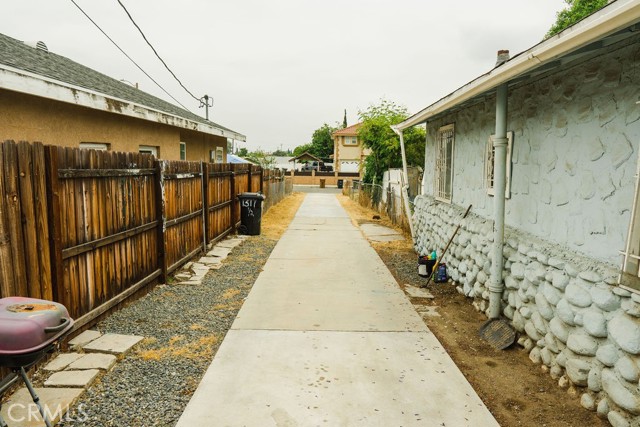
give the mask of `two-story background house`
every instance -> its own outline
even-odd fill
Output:
[[[336,131],[331,135],[334,142],[334,153],[333,158],[335,171],[339,172],[360,173],[364,164],[364,160],[370,153],[370,149],[364,147],[357,134],[359,128],[362,123],[358,123],[351,126]]]

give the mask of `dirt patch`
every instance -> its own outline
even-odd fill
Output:
[[[452,284],[432,284],[427,288],[435,298],[409,298],[419,312],[426,311],[430,314],[423,316],[428,327],[438,339],[497,420],[503,426],[522,426],[529,427],[552,426],[566,427],[573,426],[609,426],[608,422],[599,419],[595,414],[583,408],[579,401],[581,391],[571,388],[567,390],[560,388],[544,368],[531,362],[526,351],[517,345],[504,350],[496,350],[478,336],[479,327],[488,319],[472,307],[472,301],[457,292]],[[405,241],[374,243],[373,246],[403,289],[408,285],[416,286],[425,285],[425,279],[417,275],[417,256],[412,247],[410,237],[406,235]],[[345,196],[339,195],[339,199],[355,223],[371,222],[394,228],[389,219],[361,206]],[[373,220],[374,215],[380,215],[380,220]]]

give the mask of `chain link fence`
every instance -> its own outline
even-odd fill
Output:
[[[390,185],[385,188],[378,184],[371,184],[356,180],[347,180],[343,188],[343,194],[347,195],[362,206],[373,210],[388,217],[393,224],[398,226],[406,231],[410,231],[410,229],[405,210],[402,195],[400,191]]]

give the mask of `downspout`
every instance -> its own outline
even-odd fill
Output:
[[[493,146],[495,150],[494,161],[494,239],[492,251],[491,278],[489,285],[490,296],[489,301],[489,319],[499,318],[501,313],[501,301],[503,290],[502,272],[504,261],[503,257],[504,235],[506,173],[507,137],[507,107],[508,83],[504,83],[496,89],[496,119],[495,136],[493,140]]]
[[[398,129],[394,126],[391,126],[392,130],[399,136],[400,142],[401,151],[403,167],[403,173],[405,182],[403,182],[402,191],[403,189],[403,198],[405,210],[408,222],[413,243],[415,243],[415,239],[414,230],[409,202],[408,191],[409,186],[408,181],[408,174],[406,156],[403,134],[403,131]]]

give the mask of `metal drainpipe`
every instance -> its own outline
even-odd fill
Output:
[[[408,174],[406,157],[404,141],[403,135],[403,131],[396,128],[397,127],[391,126],[392,130],[398,135],[400,139],[400,143],[403,166],[403,171],[404,177],[407,182],[402,186],[403,192],[403,197],[404,205],[412,239],[413,243],[415,243],[414,229],[411,216],[411,212],[409,203],[408,190],[409,187],[408,182]]]
[[[490,296],[489,303],[489,319],[499,318],[501,313],[501,301],[503,289],[502,277],[503,263],[504,229],[506,176],[507,133],[507,98],[508,90],[507,83],[498,86],[496,93],[496,121],[495,136],[492,141],[495,149],[494,162],[494,240],[492,252],[491,277],[489,285]]]

